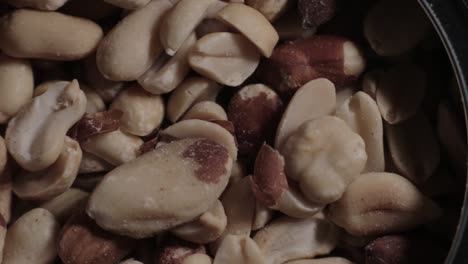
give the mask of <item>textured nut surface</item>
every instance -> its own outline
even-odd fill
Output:
[[[346,259],[339,257],[327,257],[326,258],[314,259],[295,260],[293,261],[287,262],[284,264],[352,264],[354,263]]]
[[[75,188],[71,188],[66,191],[52,199],[42,204],[40,207],[45,209],[54,215],[57,220],[63,223],[65,221],[72,215],[73,211],[82,206],[89,196],[89,193],[83,191]]]
[[[151,0],[105,0],[105,2],[115,5],[115,6],[123,8],[128,10],[132,10],[141,8],[148,4]]]
[[[422,113],[418,113],[416,116],[398,125],[393,125],[385,124],[386,138],[390,156],[396,168],[401,175],[416,183],[421,183],[425,181],[434,174],[439,164],[441,157],[440,149],[435,132],[426,116]]]
[[[8,0],[4,2],[6,2],[11,5],[17,8],[30,8],[47,11],[54,11],[61,7],[69,1],[67,0]]]
[[[235,3],[231,3],[216,14],[216,18],[231,26],[240,32],[252,42],[260,51],[265,57],[270,57],[279,39],[278,33],[262,13],[247,5]],[[255,27],[251,26],[255,24]]]
[[[243,36],[239,34],[224,32],[218,32],[209,34],[199,39],[191,51],[188,57],[189,63],[192,69],[204,76],[217,82],[229,86],[237,86],[242,84],[255,70],[259,63],[260,55],[255,47]]]
[[[20,198],[26,200],[47,200],[59,195],[69,189],[77,175],[82,156],[82,152],[78,142],[66,136],[63,149],[58,158],[51,166],[42,171],[32,172],[24,171],[15,176],[13,183],[13,192]]]
[[[37,208],[30,211],[20,217],[14,224],[9,227],[5,241],[5,245],[3,255],[3,263],[7,264],[28,263],[47,264],[51,263],[55,259],[57,254],[56,245],[56,241],[60,228],[59,224],[51,213],[46,210],[41,208]]]
[[[190,256],[199,253],[203,254],[207,252],[203,245],[194,244],[181,240],[175,239],[171,237],[166,238],[162,238],[162,241],[158,244],[157,252],[155,258],[154,263],[175,264],[184,264],[186,259]]]
[[[298,0],[298,9],[302,22],[302,26],[305,28],[315,28],[329,21],[335,15],[336,7],[336,0]]]
[[[350,184],[341,199],[335,203],[331,204],[327,213],[327,217],[336,224],[342,227],[349,233],[356,236],[360,236],[386,234],[408,230],[423,223],[436,219],[441,213],[438,206],[423,194],[405,178],[396,174],[388,173],[368,173],[362,175]]]
[[[72,128],[69,133],[73,137],[75,138],[81,143],[85,141],[89,138],[93,136],[114,131],[119,129],[120,125],[120,120],[123,114],[123,112],[117,109],[113,109],[113,110],[91,114],[87,114],[82,117]]]
[[[120,120],[120,129],[123,131],[136,136],[145,136],[151,133],[161,125],[164,117],[164,100],[158,95],[153,95],[142,89],[141,85],[135,84],[120,93],[114,100],[110,106],[110,110],[115,109],[121,110],[123,114]]]
[[[264,15],[269,21],[274,21],[284,13],[291,2],[292,1],[286,0],[247,0],[246,3],[250,7],[254,8]]]
[[[385,169],[385,164],[383,134],[383,126],[382,119],[377,104],[370,96],[363,92],[358,92],[337,109],[336,116],[344,120],[350,128],[361,136],[365,143],[366,152],[368,156],[366,166],[362,172],[383,172]]]
[[[34,85],[33,74],[31,66],[28,60],[12,58],[0,52],[0,124],[6,123],[10,118],[17,114],[20,109],[32,99]]]
[[[212,141],[204,139],[187,139],[169,143],[145,154],[111,171],[96,188],[91,197],[87,209],[88,213],[103,228],[134,237],[146,237],[178,225],[192,221],[198,216],[211,208],[227,185],[232,165],[232,160],[224,147]],[[121,200],[122,194],[131,193],[132,199]],[[119,205],[114,203],[119,200]]]
[[[261,264],[270,263],[265,261],[265,258],[256,243],[249,236],[241,235],[228,235],[222,241],[219,248],[216,253],[213,264],[234,264],[238,263],[249,264]]]
[[[119,261],[130,252],[134,241],[127,237],[118,236],[105,231],[98,226],[87,216],[83,210],[80,210],[72,216],[71,216],[62,229],[58,238],[57,250],[60,258],[64,263],[73,264],[84,264],[91,263],[112,264]]]
[[[335,97],[335,86],[328,79],[318,79],[309,82],[300,88],[295,94],[287,106],[276,131],[275,146],[276,148],[281,149],[282,145],[289,137],[296,130],[305,122],[312,119],[331,114],[335,111],[336,98]]]
[[[285,165],[287,176],[299,182],[300,187],[304,194],[310,201],[323,205],[338,200],[346,189],[348,184],[360,175],[366,164],[367,156],[363,139],[349,128],[344,121],[336,117],[328,116],[305,122],[286,142],[283,150],[286,166]]]
[[[23,58],[33,58],[57,60],[77,60],[86,57],[92,53],[96,48],[104,33],[98,24],[82,18],[74,17],[55,12],[46,12],[23,9],[19,9],[2,18],[0,21],[0,49],[7,54],[14,57]]]
[[[67,86],[62,88],[58,87],[54,87],[49,89],[43,94],[33,99],[32,102],[25,107],[9,122],[5,138],[9,152],[18,163],[25,169],[32,171],[37,171],[42,170],[51,165],[55,162],[63,148],[65,135],[69,128],[82,117],[85,112],[87,99],[84,94],[79,88],[78,82],[74,80]]]
[[[310,258],[330,253],[335,247],[338,241],[338,229],[332,224],[325,220],[312,217],[304,219],[297,219],[284,216],[275,220],[261,230],[254,236],[254,240],[265,257],[266,263],[277,264],[281,264],[288,261],[297,259]]]
[[[144,7],[128,15],[115,26],[103,39],[99,45],[96,56],[98,69],[108,79],[116,81],[126,81],[135,80],[147,71],[162,51],[162,47],[159,38],[159,25],[164,15],[173,5],[170,0],[159,0],[157,1],[152,1]]]
[[[216,103],[211,101],[202,101],[192,106],[183,117],[182,120],[193,119],[197,119],[209,121],[212,120],[226,120],[226,122],[228,118],[226,113],[222,107]]]
[[[185,112],[189,110],[195,103],[202,101],[214,101],[221,87],[216,82],[203,78],[198,77],[194,77],[185,80],[184,82],[177,87],[171,95],[168,101],[166,110],[167,114],[167,118],[174,123],[183,116]]]

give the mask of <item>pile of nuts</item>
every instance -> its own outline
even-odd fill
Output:
[[[0,263],[7,264],[341,264],[373,264],[442,263],[447,254],[458,221],[465,177],[466,142],[460,97],[441,44],[416,0],[24,0],[4,0],[0,5]]]

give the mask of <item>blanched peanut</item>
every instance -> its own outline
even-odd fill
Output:
[[[106,79],[100,72],[97,67],[96,62],[96,56],[89,56],[85,61],[85,65],[84,74],[86,80],[90,85],[100,96],[105,102],[109,102],[113,100],[124,87],[125,83],[123,82],[117,82]]]
[[[290,0],[247,0],[246,3],[247,5],[252,7],[256,9],[260,12],[270,21],[274,21],[284,13],[291,2]]]
[[[99,45],[96,56],[98,69],[108,79],[116,81],[128,81],[135,80],[148,70],[162,51],[162,47],[159,41],[159,25],[163,16],[173,5],[170,0],[149,1],[149,4],[127,16],[116,25],[104,38]]]
[[[212,19],[205,19],[197,26],[196,30],[196,34],[198,38],[201,38],[209,34],[219,32],[232,32],[232,30],[229,26],[218,20]]]
[[[143,7],[148,4],[151,0],[103,0],[106,2],[125,9],[130,10],[138,9]]]
[[[49,167],[42,171],[32,172],[24,171],[14,178],[13,187],[14,193],[20,198],[26,200],[47,200],[59,195],[69,189],[77,175],[82,156],[82,152],[78,142],[66,136],[63,150],[57,160]]]
[[[185,258],[183,262],[180,264],[212,264],[212,260],[211,257],[205,254],[199,253],[195,253],[197,254],[193,254]]]
[[[285,264],[352,264],[354,263],[346,259],[339,257],[327,257],[325,258],[315,259],[311,259],[297,260],[284,263]]]
[[[261,230],[254,236],[254,240],[265,257],[266,263],[273,264],[281,264],[291,260],[309,258],[327,254],[331,252],[337,244],[339,231],[334,225],[325,220],[313,217],[304,219],[297,219],[283,216],[275,220]]]
[[[2,136],[0,134],[0,175],[2,175],[5,169],[7,163],[8,157],[8,155],[6,147],[5,142]]]
[[[217,2],[217,0],[199,0],[195,1],[191,0],[181,0],[175,6],[165,17],[160,26],[160,40],[167,54],[173,56],[178,51],[185,41],[205,16],[209,7]],[[185,19],[181,19],[182,16]]]
[[[220,20],[233,27],[247,37],[260,51],[265,57],[270,57],[279,39],[279,37],[276,31],[270,23],[260,12],[253,8],[246,5],[233,3],[220,10],[216,17]]]
[[[87,213],[102,227],[117,233],[137,238],[147,237],[164,230],[192,221],[201,214],[209,210],[219,197],[227,184],[232,166],[232,159],[225,148],[211,140],[201,139],[186,139],[166,144],[142,155],[132,161],[128,162],[107,174],[103,181],[98,185],[92,194],[88,204]],[[132,199],[121,200],[122,194],[132,192]],[[117,199],[120,203],[116,204]]]
[[[52,199],[42,204],[40,207],[45,209],[54,215],[57,220],[63,223],[65,221],[71,216],[72,212],[85,203],[89,197],[89,193],[73,188],[71,188],[66,191]]]
[[[32,99],[34,84],[32,68],[28,60],[12,58],[0,52],[0,124],[6,123],[10,118],[17,114],[20,109]]]
[[[281,150],[283,144],[289,137],[295,131],[304,123],[309,120],[331,114],[335,111],[336,100],[335,95],[335,87],[333,83],[326,79],[317,79],[307,83],[298,90],[297,91],[289,103],[282,117],[277,129],[275,143],[275,147],[280,150]]]
[[[256,243],[249,236],[243,235],[227,235],[223,240],[215,256],[213,264],[235,264],[239,263],[248,264],[266,264],[265,258]]]
[[[37,208],[30,211],[20,217],[8,230],[5,241],[3,263],[8,264],[28,263],[41,264],[48,264],[53,262],[57,255],[56,246],[56,241],[60,228],[59,224],[51,213],[46,210],[41,208]]]
[[[161,63],[157,61],[141,76],[137,80],[143,88],[148,91],[155,94],[161,94],[168,93],[175,89],[184,79],[190,71],[190,67],[188,63],[188,55],[192,48],[195,44],[197,39],[193,32],[184,42],[175,55],[164,61],[164,65],[160,65]],[[161,55],[165,57],[168,55]]]
[[[174,123],[184,115],[195,103],[203,101],[214,101],[216,98],[221,87],[217,83],[207,79],[198,77],[194,77],[186,80],[181,84],[177,87],[170,97],[167,104],[167,116],[170,121]]]
[[[345,102],[358,92],[358,87],[356,86],[350,86],[348,87],[342,88],[336,91],[336,105],[337,111]],[[375,99],[371,97],[374,101]],[[380,116],[380,111],[379,114]]]
[[[92,154],[85,151],[83,151],[81,163],[80,164],[78,173],[81,174],[93,173],[100,172],[110,171],[113,167],[113,165],[112,165],[98,157]]]
[[[194,119],[207,120],[205,121],[216,120],[228,120],[227,115],[223,108],[219,105],[217,103],[210,101],[202,101],[192,106],[183,117],[182,120]]]
[[[108,162],[113,165],[118,166],[131,160],[137,157],[140,146],[143,144],[143,141],[138,137],[131,135],[125,133],[120,130],[110,132],[96,135],[89,138],[80,145],[86,151]]]
[[[383,128],[382,119],[377,104],[370,96],[363,92],[358,92],[337,109],[336,116],[344,120],[350,128],[361,136],[365,143],[366,151],[368,157],[366,166],[362,172],[383,172],[385,169],[384,146],[383,137]]]
[[[85,94],[87,99],[86,113],[89,114],[93,114],[99,112],[105,111],[106,107],[104,102],[100,95],[94,90],[85,85],[81,85],[80,89],[81,88]]]
[[[324,205],[338,200],[342,195],[346,189],[347,185],[360,175],[366,164],[367,156],[363,139],[349,128],[344,121],[336,117],[326,116],[305,122],[285,143],[283,151],[285,160],[286,175],[291,178],[299,182],[300,187],[306,197],[311,201],[320,205]]]
[[[19,9],[0,19],[0,49],[7,54],[14,57],[23,58],[32,58],[56,60],[79,60],[91,54],[96,48],[103,35],[103,32],[100,26],[89,20],[70,16],[55,12],[46,12],[23,9]]]
[[[242,84],[255,70],[259,63],[260,55],[255,47],[243,36],[239,34],[224,32],[219,32],[206,35],[199,39],[191,51],[188,58],[191,67],[200,74],[217,82],[229,86],[237,86]]]
[[[198,219],[194,221],[177,227],[171,230],[174,235],[186,241],[200,244],[204,244],[212,242],[221,237],[226,228],[227,222],[227,218],[224,209],[223,204],[218,200],[212,208],[208,211],[202,214]]]
[[[419,192],[419,190],[406,179],[396,174],[388,173],[368,173],[362,175],[350,184],[341,199],[335,203],[331,204],[327,213],[327,217],[336,224],[342,227],[349,233],[356,236],[378,235],[399,232],[408,230],[423,223],[429,222],[439,217],[441,213],[440,209],[436,204]]]
[[[111,104],[110,109],[117,109],[122,111],[123,115],[120,120],[120,129],[123,131],[136,136],[145,136],[151,133],[161,125],[164,117],[164,101],[160,96],[151,94],[146,91],[139,85],[135,84],[120,93]]]
[[[43,94],[33,99],[32,103],[28,105],[10,121],[6,133],[6,141],[8,150],[15,160],[26,170],[35,171],[43,170],[55,162],[63,149],[65,136],[69,128],[81,118],[85,112],[87,101],[85,95],[79,88],[78,81],[74,80],[65,87],[51,87]]]
[[[11,5],[17,8],[30,8],[47,11],[54,11],[58,9],[68,2],[68,0],[9,0],[5,1],[7,2]]]

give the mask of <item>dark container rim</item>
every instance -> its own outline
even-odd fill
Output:
[[[468,0],[418,0],[435,27],[445,47],[449,57],[460,88],[464,110],[465,120],[467,120],[468,108],[467,110],[468,94]],[[468,264],[468,258],[468,192],[466,191],[460,219],[454,239],[445,264]],[[464,190],[468,190],[467,186]]]

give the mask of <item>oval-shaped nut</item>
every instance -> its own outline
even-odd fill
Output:
[[[299,0],[297,5],[298,11],[302,21],[303,28],[315,28],[327,22],[332,19],[335,14],[336,6],[336,0]]]
[[[188,55],[197,40],[197,38],[193,32],[184,42],[176,54],[168,59],[163,66],[157,61],[141,76],[138,79],[138,83],[146,90],[154,94],[162,94],[171,92],[181,83],[190,71],[190,67],[188,63]]]
[[[60,226],[52,214],[46,210],[41,208],[36,208],[22,215],[14,224],[9,227],[6,237],[3,258],[3,263],[8,264],[27,263],[48,264],[53,262],[57,255],[56,244],[57,240],[57,236],[60,230]]]
[[[356,236],[378,235],[405,231],[415,227],[423,223],[429,222],[439,217],[441,213],[440,208],[432,201],[419,192],[420,191],[405,178],[396,174],[388,173],[368,173],[362,175],[350,184],[340,200],[330,205],[327,213],[327,217],[336,224],[344,228],[349,233]]]
[[[83,151],[82,155],[82,159],[79,168],[78,173],[80,174],[84,174],[101,172],[110,171],[114,166],[110,164],[102,159],[92,154],[85,151]]]
[[[290,101],[283,115],[276,131],[275,146],[276,148],[281,150],[282,144],[304,123],[309,120],[334,113],[336,102],[335,87],[333,83],[326,79],[318,79],[309,82],[303,86],[298,90]]]
[[[290,0],[247,0],[246,3],[250,7],[254,8],[264,15],[264,17],[268,19],[270,21],[274,21],[284,13],[289,6],[291,2]]]
[[[96,56],[98,69],[106,78],[115,81],[128,81],[135,80],[147,71],[162,51],[162,47],[159,40],[159,25],[163,17],[166,13],[173,5],[170,0],[160,0],[156,1],[152,1],[142,8],[133,12],[120,21],[103,39],[98,47]]]
[[[228,120],[227,115],[223,108],[219,105],[217,103],[210,101],[202,101],[192,106],[183,117],[182,120],[194,119],[207,120],[205,121],[216,120]]]
[[[211,257],[205,254],[200,253],[196,253],[186,257],[182,263],[180,264],[212,264],[212,260]]]
[[[197,72],[204,76],[217,82],[229,86],[237,86],[242,84],[247,78],[253,74],[259,63],[260,55],[255,47],[243,36],[239,34],[224,32],[218,32],[209,34],[199,39],[191,51],[188,58],[190,66]]]
[[[114,100],[110,106],[110,109],[117,109],[122,111],[123,115],[120,120],[120,129],[123,131],[136,136],[147,136],[161,125],[164,117],[164,102],[161,96],[151,94],[146,91],[145,92],[140,85],[136,84],[121,92]]]
[[[167,116],[170,121],[174,123],[182,117],[185,113],[188,110],[196,103],[202,101],[214,101],[216,98],[221,87],[217,83],[207,79],[198,77],[196,77],[187,79],[174,90],[169,99],[167,105]]]
[[[11,5],[17,8],[29,8],[41,10],[46,11],[54,11],[58,9],[68,2],[68,0],[8,0],[4,2],[6,2]]]
[[[148,4],[151,0],[105,0],[105,2],[127,10],[133,10],[141,8]]]
[[[82,209],[71,216],[63,227],[58,238],[57,248],[59,256],[63,263],[74,264],[84,264],[91,263],[112,264],[117,263],[131,251],[134,242],[131,238],[116,235],[103,230],[91,219],[87,215]]]
[[[421,112],[412,118],[398,125],[393,125],[385,124],[385,128],[386,138],[390,156],[399,173],[413,182],[417,184],[422,183],[432,176],[438,167],[441,159],[440,147],[435,132],[426,116]]]
[[[342,88],[337,91],[336,94],[336,108],[338,109],[354,95],[359,91],[359,87],[355,86],[351,86],[343,88]],[[375,99],[371,97],[374,101]],[[379,114],[380,116],[380,111]]]
[[[284,263],[285,264],[354,264],[354,263],[346,259],[339,257],[328,257],[324,258],[316,259],[312,259],[296,260]]]
[[[85,60],[84,71],[84,76],[86,80],[90,85],[100,96],[107,103],[113,100],[124,87],[126,83],[122,82],[115,82],[107,79],[102,75],[97,67],[96,62],[96,56],[90,56]]]
[[[73,80],[67,87],[52,87],[43,94],[34,98],[30,104],[25,107],[10,121],[7,129],[5,138],[9,152],[18,163],[26,170],[35,171],[43,170],[53,164],[57,159],[63,149],[66,134],[69,128],[81,118],[85,112],[87,102],[85,94],[80,89],[77,81]]]
[[[375,4],[368,13],[364,21],[364,34],[374,51],[381,56],[397,56],[409,51],[416,47],[425,36],[431,27],[429,20],[419,4],[414,1],[399,0],[395,1],[391,0],[383,0]]]
[[[427,82],[425,72],[417,66],[409,64],[403,64],[394,67],[378,75],[376,91],[376,101],[384,120],[391,124],[398,124],[410,118],[416,114],[420,108],[423,101]]]
[[[283,151],[285,160],[286,175],[291,178],[299,182],[300,187],[306,197],[311,201],[320,205],[324,205],[336,201],[341,197],[349,183],[359,176],[366,164],[367,156],[363,139],[349,128],[345,122],[337,117],[325,116],[304,123],[285,143]]]
[[[251,156],[255,156],[260,146],[267,140],[274,138],[274,132],[283,110],[283,103],[277,94],[270,88],[262,84],[252,84],[246,86],[237,92],[230,100],[227,111],[229,119],[234,125],[239,146],[239,152],[244,155]]]
[[[237,148],[235,140],[233,135],[227,130],[221,126],[217,124],[210,122],[202,120],[195,119],[191,119],[178,122],[160,132],[160,136],[169,136],[176,139],[193,138],[204,138],[212,140],[223,146],[226,149],[233,160],[236,160],[237,154]]]
[[[255,241],[248,236],[244,235],[228,235],[222,241],[219,248],[216,253],[213,264],[235,264],[239,263],[248,264],[263,264],[270,263],[265,261],[265,257],[262,253]]]
[[[87,86],[83,85],[82,84],[80,88],[81,88],[85,94],[87,99],[86,113],[89,114],[93,114],[99,112],[105,111],[106,110],[106,106],[103,100],[99,94],[93,89],[92,89]]]
[[[10,118],[16,115],[21,108],[29,102],[32,98],[34,86],[34,82],[33,71],[28,60],[12,58],[0,52],[0,124],[6,123]]]
[[[65,221],[71,216],[73,212],[76,208],[80,208],[87,200],[89,196],[89,193],[83,191],[75,188],[71,188],[54,198],[42,204],[40,207],[46,209],[55,216],[57,220],[63,223]]]
[[[297,219],[284,216],[275,220],[264,228],[257,232],[254,239],[266,259],[266,263],[277,264],[281,264],[291,260],[310,258],[330,253],[334,249],[338,242],[339,231],[334,225],[325,220],[312,217],[304,219]]]
[[[152,151],[148,152],[108,173],[101,183],[96,187],[89,201],[87,210],[89,215],[96,220],[99,225],[114,232],[140,238],[151,236],[156,233],[193,220],[198,216],[211,208],[227,185],[232,165],[232,160],[224,147],[210,140],[202,139],[185,139],[166,144]],[[121,200],[122,194],[133,190],[138,190],[138,192],[131,192],[132,199]],[[121,201],[116,205],[115,200]]]
[[[2,136],[0,134],[0,175],[2,175],[6,167],[7,162],[8,158],[8,153],[6,147],[5,142]]]
[[[77,175],[82,156],[82,152],[78,142],[66,136],[63,150],[57,160],[48,168],[42,171],[32,172],[25,171],[15,176],[13,183],[13,191],[18,197],[24,200],[47,200],[59,195],[69,189]]]
[[[260,51],[265,57],[270,57],[279,39],[278,33],[262,13],[251,7],[243,4],[231,3],[221,10],[216,16],[217,19],[231,26],[248,38]]]
[[[135,159],[139,153],[139,149],[143,142],[139,137],[131,135],[125,133],[120,130],[116,130],[111,132],[95,135],[89,138],[81,144],[83,150],[92,154],[106,161],[113,165],[118,166],[131,160]]]
[[[227,222],[227,218],[224,209],[223,204],[218,200],[212,208],[208,211],[202,214],[198,219],[194,221],[177,227],[172,229],[171,233],[180,238],[186,241],[201,244],[206,244],[214,241],[222,235],[226,228]]]
[[[103,35],[103,32],[100,26],[90,20],[66,15],[56,12],[46,12],[23,9],[19,9],[0,19],[0,49],[7,54],[14,57],[23,58],[30,58],[71,61],[72,60],[78,60],[87,57],[95,50]]]
[[[383,125],[379,109],[376,103],[370,96],[363,92],[358,92],[337,109],[336,116],[344,120],[350,128],[361,136],[364,141],[367,155],[368,157],[366,166],[362,172],[383,172],[385,168]]]

